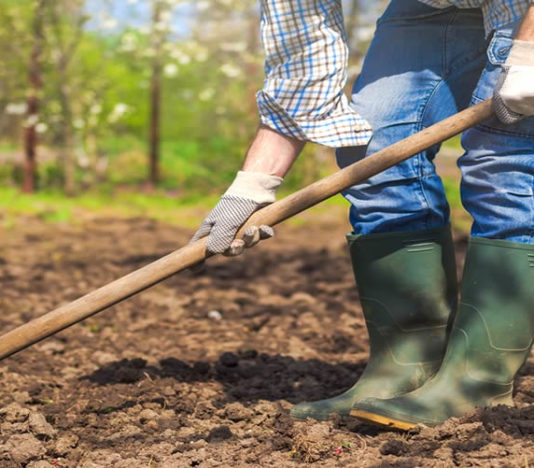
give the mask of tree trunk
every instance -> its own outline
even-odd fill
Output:
[[[42,85],[42,81],[41,56],[44,38],[43,33],[42,17],[44,13],[45,0],[38,0],[36,4],[33,23],[33,47],[30,60],[29,69],[29,91],[27,101],[27,122],[24,131],[24,151],[25,155],[24,174],[24,178],[22,190],[27,193],[33,193],[36,188],[36,153],[37,141],[36,126],[39,114],[40,96]]]
[[[163,33],[158,28],[158,24],[160,23],[163,10],[163,3],[159,0],[154,0],[153,9],[153,52],[151,85],[150,98],[150,111],[149,162],[149,185],[152,187],[156,186],[159,181],[160,138],[160,118],[161,96],[161,79],[162,71],[161,56],[164,37]]]
[[[61,146],[60,153],[60,157],[62,164],[64,180],[64,190],[67,196],[71,196],[75,194],[76,190],[76,161],[74,151],[74,138],[72,124],[72,112],[69,100],[69,93],[67,87],[67,82],[66,69],[60,65],[60,70],[61,84],[59,88],[59,99],[62,111]]]
[[[351,55],[353,55],[354,40],[354,36],[358,23],[360,8],[360,0],[351,0],[351,6],[350,10],[346,24],[347,42],[351,50]]]

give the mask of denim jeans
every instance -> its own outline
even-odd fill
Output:
[[[482,15],[479,9],[458,9],[453,7],[442,10],[427,6],[415,0],[393,0],[377,24],[376,33],[353,90],[352,106],[373,125],[374,134],[367,147],[338,148],[336,155],[339,166],[344,167],[491,96],[511,46],[516,23],[496,31],[489,39],[485,37]],[[494,118],[467,131],[462,135],[462,145],[465,151],[458,163],[462,173],[461,192],[462,202],[474,219],[471,235],[534,244],[534,118],[529,118],[508,127]],[[436,173],[433,161],[440,146],[436,146],[342,193],[351,202],[350,219],[355,234],[416,230],[446,225],[449,221],[449,209],[441,179]]]

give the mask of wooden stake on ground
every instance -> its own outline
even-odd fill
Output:
[[[247,227],[253,225],[275,225],[335,195],[353,185],[361,182],[435,145],[444,141],[489,118],[493,115],[491,98],[463,111],[314,183],[254,213],[237,235],[242,234]],[[201,261],[207,257],[205,250],[206,239],[201,239],[135,271],[23,325],[0,337],[0,359],[5,358],[124,300]]]

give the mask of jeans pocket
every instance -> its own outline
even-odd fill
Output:
[[[488,59],[489,63],[495,66],[501,66],[505,63],[509,53],[513,44],[513,39],[510,32],[503,32],[497,31],[490,43],[487,52]]]
[[[511,29],[496,32],[490,42],[487,52],[487,63],[474,92],[471,104],[476,104],[493,96],[494,90],[500,76],[504,69],[504,65],[513,44],[513,34]],[[495,117],[494,117],[478,127],[494,133],[530,139],[534,138],[534,117],[528,117],[513,125],[506,125],[502,123]]]

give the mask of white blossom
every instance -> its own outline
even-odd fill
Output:
[[[112,30],[110,29],[115,29],[118,25],[118,23],[116,19],[110,17],[106,17],[102,22],[102,28],[105,29]]]
[[[126,52],[131,52],[135,50],[138,44],[138,40],[134,33],[127,33],[122,36],[121,41],[121,49]]]
[[[199,100],[203,101],[207,101],[211,99],[212,99],[215,94],[215,90],[212,88],[208,88],[200,92],[198,96]]]
[[[78,118],[73,121],[73,127],[77,129],[81,129],[84,128],[85,124],[85,123],[82,119]]]
[[[178,67],[176,64],[172,63],[169,63],[164,66],[164,75],[167,77],[171,78],[176,76],[178,72]]]
[[[22,115],[26,113],[27,111],[27,107],[26,103],[22,102],[20,103],[11,103],[6,106],[5,111],[7,114],[14,115]]]
[[[206,0],[201,0],[196,3],[197,7],[200,12],[203,12],[209,9],[210,5],[210,2]]]
[[[40,134],[41,134],[45,133],[48,129],[48,125],[47,124],[43,122],[39,122],[35,127],[35,131]]]
[[[90,109],[90,113],[96,115],[101,113],[102,111],[102,105],[97,103],[98,104],[93,104]]]
[[[227,64],[223,64],[220,68],[220,71],[225,75],[230,78],[236,78],[241,75],[241,70],[237,67],[234,65],[230,63],[225,63]]]
[[[117,103],[108,118],[108,122],[113,123],[117,122],[120,118],[121,118],[129,111],[129,107],[127,104],[121,103]]]
[[[24,124],[26,127],[30,127],[34,126],[38,123],[39,119],[38,115],[36,114],[31,114],[26,120]]]
[[[222,43],[220,47],[222,51],[226,52],[241,53],[245,51],[247,47],[247,46],[246,42],[241,41],[243,42],[236,42]]]

